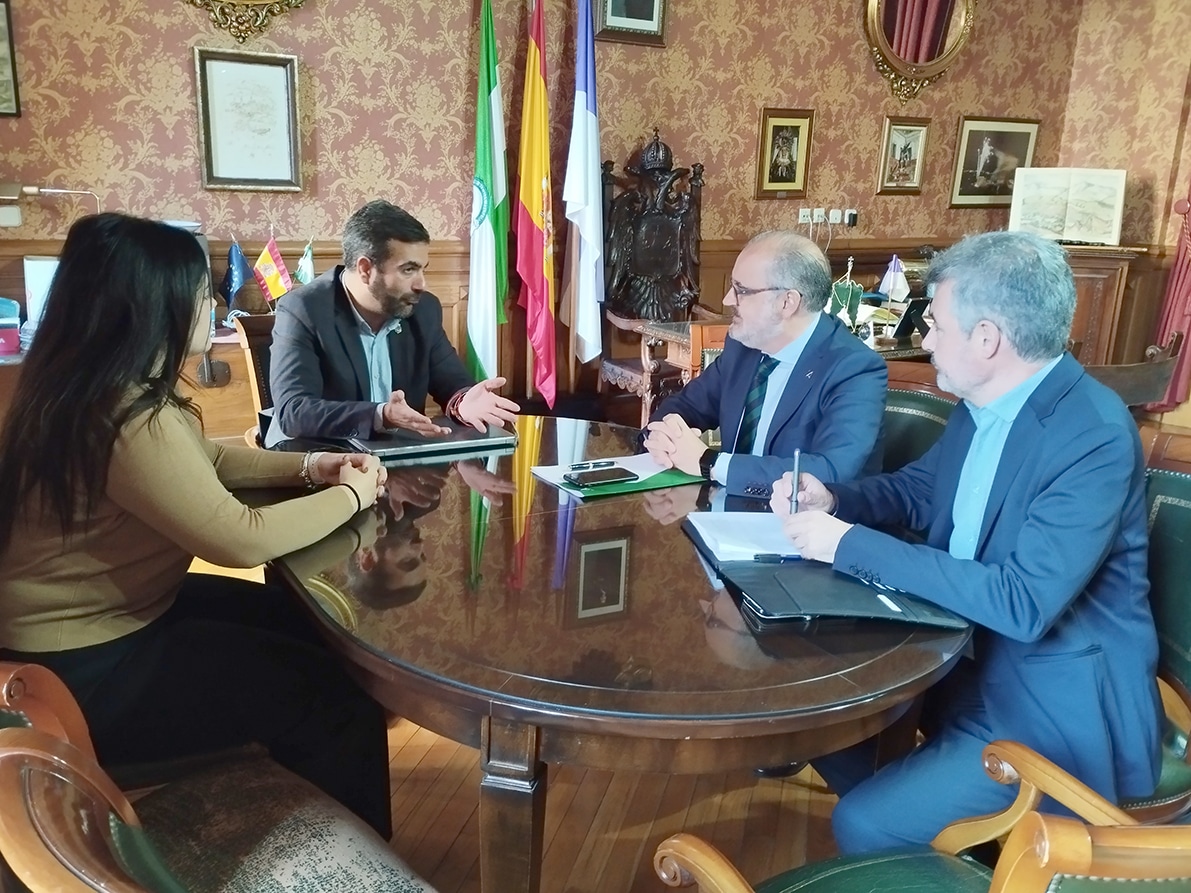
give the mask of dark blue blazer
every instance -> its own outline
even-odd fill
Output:
[[[843,536],[836,553],[834,568],[910,591],[950,609],[976,623],[974,676],[994,737],[1026,743],[1113,801],[1152,794],[1158,777],[1161,709],[1156,685],[1157,637],[1147,598],[1147,529],[1143,454],[1135,422],[1118,397],[1091,377],[1067,354],[1039,385],[1013,423],[992,486],[974,560],[959,560],[948,555],[954,496],[975,426],[964,403],[957,406],[939,442],[923,458],[891,474],[831,487],[838,497],[837,516],[858,524]],[[928,531],[928,545],[912,545],[868,528],[885,522]]]
[[[880,469],[881,454],[878,448],[888,377],[886,362],[832,316],[822,317],[789,378],[768,430],[762,456],[734,454],[726,487],[732,495],[768,497],[773,482],[790,469],[794,448],[801,449],[801,469],[825,481],[846,481]],[[761,351],[746,347],[729,337],[721,356],[679,392],[663,401],[653,413],[651,421],[676,412],[690,426],[704,430],[720,427],[724,451],[731,451],[738,432],[748,391],[762,356]]]
[[[287,437],[366,437],[372,432],[376,406],[370,396],[370,378],[355,316],[339,277],[344,267],[338,266],[278,300],[270,356],[270,386],[275,408],[274,417]],[[441,304],[434,295],[423,291],[411,317],[402,321],[402,330],[388,335],[393,388],[404,391],[407,404],[423,413],[428,394],[443,408],[458,390],[475,384],[443,330]]]

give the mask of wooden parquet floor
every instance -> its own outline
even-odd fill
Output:
[[[667,889],[652,871],[652,854],[658,842],[680,829],[696,833],[718,846],[751,880],[762,880],[784,869],[833,855],[829,815],[835,799],[809,768],[792,780],[758,779],[749,772],[737,771],[705,776],[674,776],[626,771],[611,772],[551,766],[546,809],[542,893],[659,893]],[[406,720],[396,720],[389,735],[395,849],[441,893],[479,893],[478,796],[481,775],[477,751],[438,736]]]

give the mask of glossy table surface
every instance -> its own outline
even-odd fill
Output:
[[[526,785],[546,784],[542,761],[671,772],[719,771],[817,756],[877,733],[899,717],[913,698],[953,666],[969,634],[893,623],[844,626],[829,632],[752,636],[727,590],[715,588],[676,519],[694,506],[699,485],[581,502],[528,474],[528,467],[635,453],[637,429],[588,422],[522,417],[516,454],[465,463],[390,469],[390,502],[382,512],[365,512],[320,543],[274,564],[304,599],[363,684],[388,707],[439,733],[481,748],[487,780],[520,778]],[[507,853],[494,853],[484,890],[537,889],[530,856],[524,864],[527,876],[508,870]],[[533,836],[532,802],[512,807],[526,810],[524,829]],[[508,846],[483,834],[484,848]],[[486,502],[468,483],[499,498]]]

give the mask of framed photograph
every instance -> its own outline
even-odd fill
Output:
[[[266,191],[298,191],[302,190],[298,120],[297,56],[194,48],[199,111],[199,131],[202,160],[202,187],[213,190]]]
[[[762,108],[760,128],[755,199],[780,199],[805,196],[807,192],[809,157],[813,119],[813,110],[768,108]]]
[[[573,571],[569,582],[565,625],[574,626],[623,618],[629,611],[628,593],[630,546],[632,535],[632,527],[620,527],[588,532],[576,532],[573,536]]]
[[[595,39],[608,41],[655,46],[664,46],[664,29],[666,0],[595,0]]]
[[[879,172],[877,194],[919,195],[921,191],[926,142],[930,119],[886,116]]]
[[[1001,118],[979,118],[963,116],[960,121],[950,207],[983,206],[1010,206],[1017,168],[1031,167],[1039,125],[1038,120]]]
[[[11,4],[6,0],[0,0],[0,116],[20,117],[20,106],[16,67],[14,38],[11,17]]]

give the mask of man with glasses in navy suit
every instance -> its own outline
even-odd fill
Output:
[[[830,266],[817,244],[795,233],[775,230],[753,237],[737,258],[724,304],[733,317],[722,355],[678,393],[661,402],[647,427],[645,447],[657,461],[726,486],[728,494],[768,498],[772,482],[791,467],[795,449],[801,450],[801,467],[823,480],[846,481],[880,469],[878,443],[886,395],[887,369],[884,360],[857,338],[837,319],[824,313],[831,294]],[[710,449],[700,438],[702,430],[721,429],[723,450]]]

